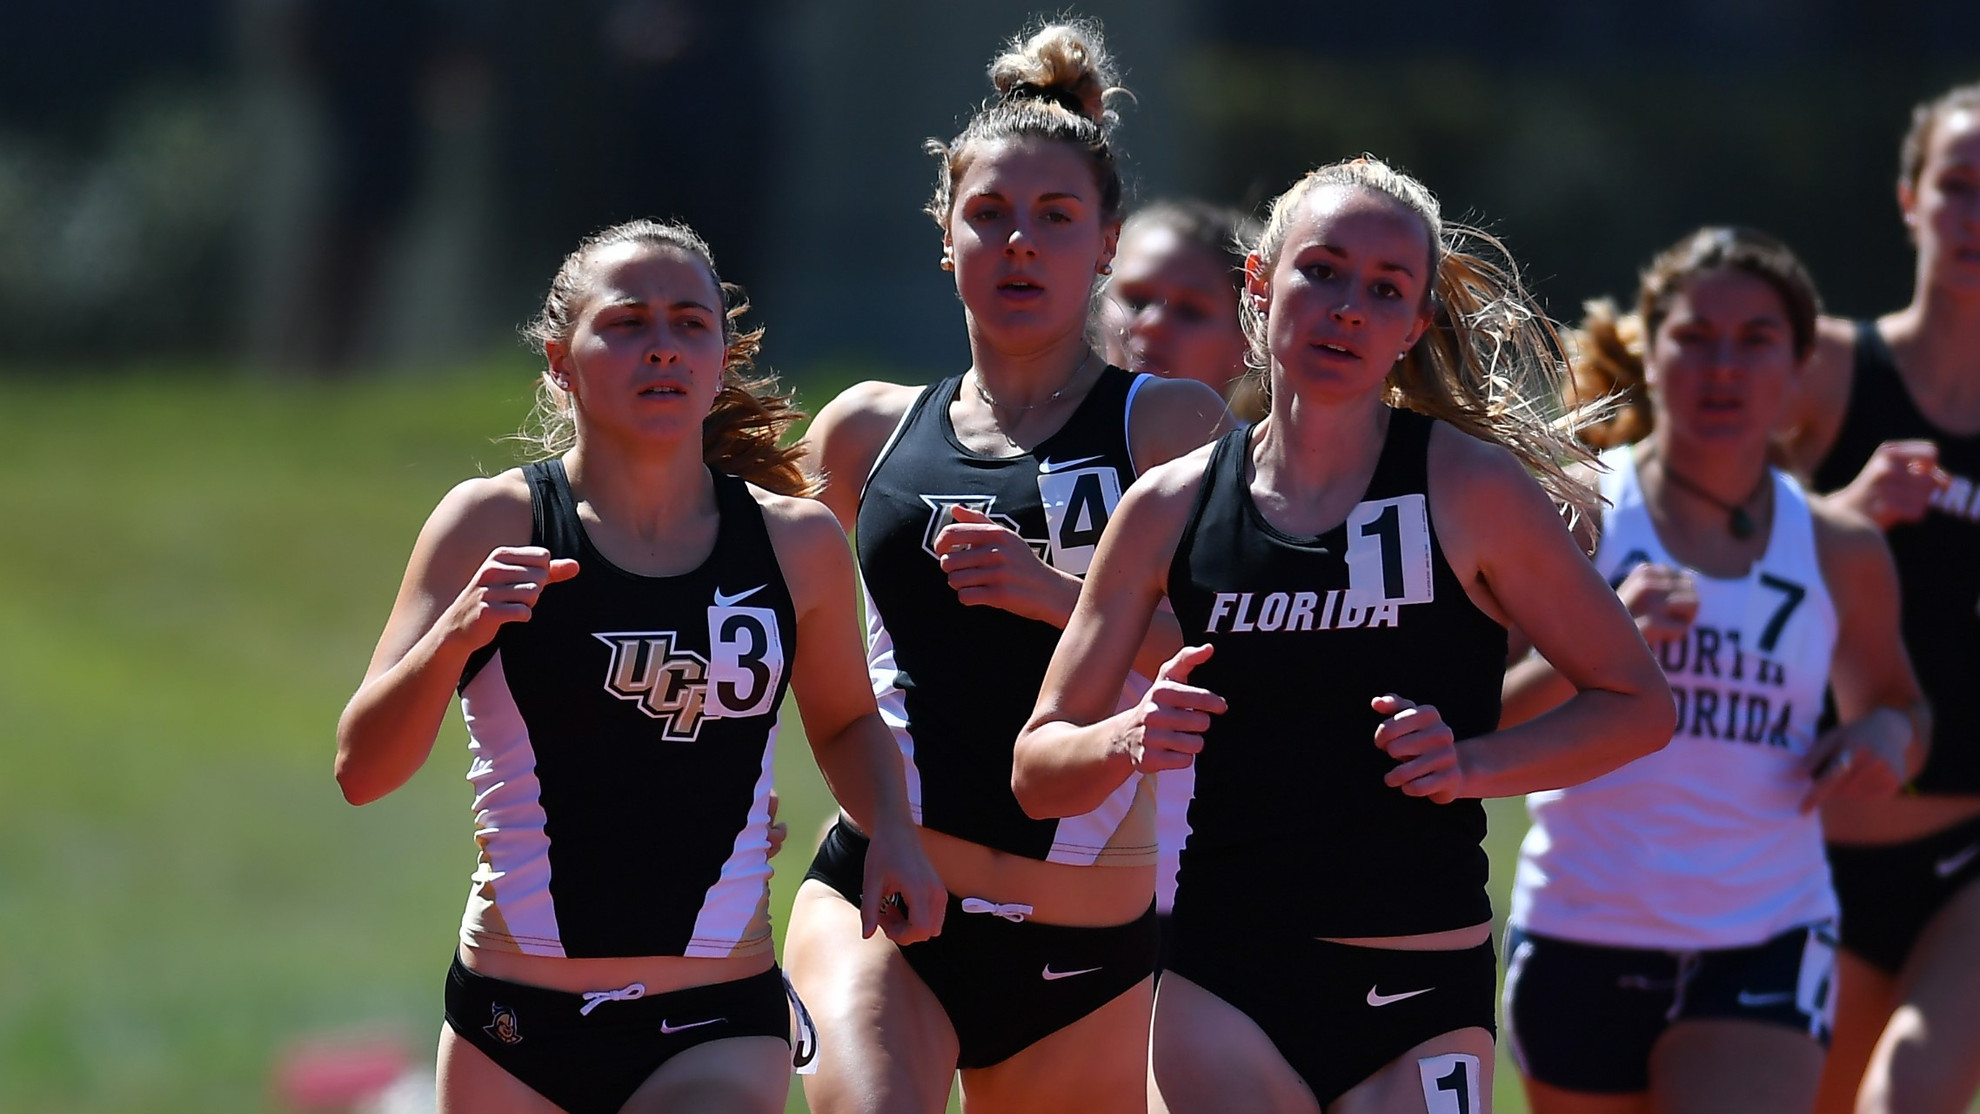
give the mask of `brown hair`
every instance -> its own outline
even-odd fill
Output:
[[[988,73],[997,96],[981,105],[963,130],[947,144],[932,138],[926,141],[925,150],[943,164],[926,210],[946,230],[949,221],[954,187],[968,166],[968,150],[976,142],[1012,138],[1040,138],[1065,143],[1085,153],[1100,191],[1102,220],[1119,219],[1124,190],[1109,136],[1118,117],[1106,106],[1111,95],[1126,92],[1115,85],[1116,77],[1098,22],[1080,19],[1044,24],[1028,35],[1015,37],[991,63]]]
[[[1916,189],[1937,122],[1946,114],[1960,110],[1980,112],[1980,81],[1951,88],[1933,99],[1914,105],[1910,125],[1902,141],[1900,151],[1899,182],[1908,188]]]
[[[627,243],[672,248],[693,256],[705,266],[723,301],[723,333],[726,344],[721,386],[703,425],[703,459],[708,465],[780,494],[809,495],[814,486],[800,466],[802,449],[781,444],[786,434],[807,416],[795,408],[790,392],[779,393],[776,374],[755,368],[764,328],[743,331],[738,320],[750,307],[741,287],[721,280],[707,243],[687,225],[640,218],[586,236],[562,262],[552,281],[541,309],[522,331],[527,341],[546,356],[549,343],[568,343],[587,292],[588,263],[597,251]],[[517,438],[529,445],[536,459],[558,455],[570,449],[576,440],[575,412],[571,395],[553,383],[546,370],[538,381],[535,407]]]
[[[1262,232],[1262,226],[1256,218],[1238,209],[1225,207],[1194,199],[1157,200],[1138,208],[1125,222],[1123,238],[1131,231],[1147,227],[1166,228],[1181,238],[1230,262],[1229,277],[1234,287],[1241,292],[1244,284],[1244,261]]]
[[[1318,186],[1349,186],[1373,191],[1394,200],[1422,220],[1428,233],[1432,282],[1426,290],[1433,324],[1388,373],[1383,401],[1440,419],[1477,438],[1501,445],[1519,458],[1554,499],[1577,512],[1593,513],[1600,505],[1598,493],[1566,472],[1569,464],[1590,460],[1589,452],[1572,434],[1582,419],[1578,410],[1556,412],[1566,378],[1566,362],[1557,331],[1523,286],[1516,264],[1499,239],[1477,228],[1443,221],[1437,200],[1421,182],[1375,158],[1367,156],[1314,169],[1273,201],[1255,252],[1267,273],[1275,266],[1300,203]],[[1265,314],[1245,298],[1240,312],[1251,347],[1247,361],[1269,391],[1270,358]]]
[[[1652,415],[1644,383],[1644,360],[1656,333],[1685,285],[1701,274],[1722,269],[1735,270],[1764,281],[1777,293],[1787,317],[1796,361],[1806,360],[1814,346],[1821,305],[1811,275],[1785,243],[1764,232],[1742,227],[1710,226],[1698,229],[1655,257],[1641,275],[1637,311],[1630,316],[1618,316],[1615,304],[1605,299],[1585,304],[1586,319],[1573,338],[1573,385],[1578,398],[1608,398],[1613,412],[1580,431],[1584,442],[1601,449],[1640,440],[1652,431]]]

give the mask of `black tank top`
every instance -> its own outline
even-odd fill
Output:
[[[720,520],[715,547],[700,567],[679,576],[645,577],[618,569],[596,551],[585,533],[560,459],[526,466],[533,506],[532,544],[581,563],[577,577],[545,588],[529,621],[508,624],[469,660],[460,684],[471,741],[480,863],[462,932],[472,945],[576,957],[727,956],[769,948],[767,808],[775,736],[795,649],[796,614],[760,509],[742,479],[713,475]]]
[[[871,673],[882,712],[893,723],[906,760],[911,808],[924,827],[1023,857],[1066,863],[1127,865],[1154,861],[1152,803],[1134,777],[1093,814],[1056,820],[1032,820],[1020,809],[1010,788],[1014,740],[1029,716],[1061,632],[1057,627],[992,607],[962,605],[933,553],[934,539],[959,505],[980,511],[1019,534],[1052,567],[1082,576],[1122,492],[1136,476],[1127,429],[1133,397],[1147,377],[1108,367],[1060,430],[1025,454],[985,457],[961,445],[948,415],[962,377],[944,379],[920,394],[883,450],[862,494],[857,523],[857,549],[868,601]]]
[[[1170,569],[1167,590],[1187,641],[1216,647],[1190,681],[1225,697],[1230,710],[1213,718],[1196,763],[1196,787],[1178,879],[1177,916],[1229,909],[1231,915],[1281,917],[1317,936],[1387,936],[1442,931],[1489,921],[1484,810],[1477,799],[1438,805],[1382,783],[1396,763],[1372,742],[1381,718],[1368,704],[1388,692],[1437,709],[1460,741],[1497,727],[1507,632],[1472,603],[1445,560],[1427,509],[1427,450],[1433,419],[1394,409],[1378,464],[1364,496],[1342,524],[1314,538],[1295,538],[1273,528],[1257,510],[1248,487],[1249,431],[1237,430],[1218,441]]]
[[[1956,437],[1938,428],[1918,409],[1901,377],[1894,356],[1871,320],[1857,323],[1852,384],[1844,421],[1834,445],[1814,475],[1817,491],[1833,491],[1851,483],[1882,441],[1926,438],[1938,446],[1940,466],[1953,478],[1920,522],[1894,525],[1886,534],[1901,577],[1903,636],[1934,715],[1935,731],[1927,764],[1913,784],[1920,793],[1980,794],[1980,704],[1972,690],[1980,671],[1980,436]]]

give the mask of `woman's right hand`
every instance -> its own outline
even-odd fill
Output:
[[[572,578],[580,570],[577,560],[552,557],[548,549],[539,546],[505,547],[494,548],[443,615],[439,624],[442,639],[473,650],[491,642],[501,624],[528,621],[544,587]]]
[[[1667,565],[1645,563],[1632,568],[1617,589],[1617,594],[1633,618],[1646,643],[1654,647],[1684,639],[1697,613],[1699,602],[1691,575],[1684,570]]]
[[[1203,733],[1209,729],[1211,715],[1220,714],[1228,708],[1224,699],[1211,691],[1187,684],[1190,672],[1212,656],[1213,645],[1186,646],[1163,665],[1136,709],[1125,737],[1128,753],[1138,771],[1144,773],[1187,767],[1203,748]]]
[[[1939,467],[1937,446],[1927,440],[1886,441],[1879,445],[1856,478],[1831,498],[1874,522],[1879,528],[1887,530],[1893,525],[1918,521],[1928,512],[1931,497],[1950,482],[1950,477]]]

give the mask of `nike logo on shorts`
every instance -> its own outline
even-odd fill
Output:
[[[1935,871],[1939,878],[1949,878],[1970,862],[1980,851],[1980,844],[1975,844],[1959,852],[1941,859],[1935,863]]]
[[[663,1019],[660,1027],[662,1034],[668,1035],[725,1021],[725,1016],[712,1019],[677,1025],[671,1025]]]
[[[1366,997],[1366,1003],[1372,1007],[1380,1007],[1431,992],[1435,987],[1388,995],[1380,994],[1376,986],[1371,986]]]
[[[1069,461],[1058,461],[1044,460],[1039,463],[1039,472],[1049,474],[1102,459],[1104,454],[1094,455]]]
[[[1736,996],[1737,1003],[1742,1007],[1750,1008],[1785,1004],[1794,998],[1794,992],[1788,991],[1759,994],[1754,994],[1748,991],[1742,990]]]
[[[1054,971],[1048,962],[1040,973],[1043,980],[1052,981],[1099,971],[1103,967],[1097,967],[1067,971]]]
[[[718,607],[730,607],[744,600],[767,587],[767,583],[732,595],[725,594],[719,588],[714,591],[713,596],[714,605]]]

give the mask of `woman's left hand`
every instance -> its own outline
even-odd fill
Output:
[[[789,832],[788,823],[778,821],[777,817],[780,805],[780,797],[773,788],[768,797],[768,814],[770,822],[767,832],[768,846],[767,858],[774,858],[780,851],[787,840]]]
[[[895,943],[902,946],[931,938],[941,931],[949,895],[940,877],[922,850],[917,828],[911,825],[888,832],[872,832],[865,861],[861,908],[863,938],[870,938],[877,929]]]
[[[1868,800],[1892,796],[1903,784],[1907,750],[1914,732],[1911,718],[1896,708],[1880,707],[1866,715],[1830,730],[1818,739],[1804,760],[1804,767],[1815,782],[1801,803],[1801,812],[1809,813],[1831,799]]]
[[[1376,730],[1373,742],[1400,763],[1385,776],[1385,783],[1411,796],[1426,797],[1438,804],[1447,804],[1460,797],[1464,778],[1452,731],[1434,706],[1419,705],[1392,693],[1371,700],[1373,710],[1386,717]]]
[[[993,521],[988,515],[958,504],[951,511],[955,521],[939,530],[932,546],[950,585],[964,605],[993,607],[1063,628],[1068,621],[1079,591],[1079,580],[1047,566],[1028,542],[1011,530]]]

